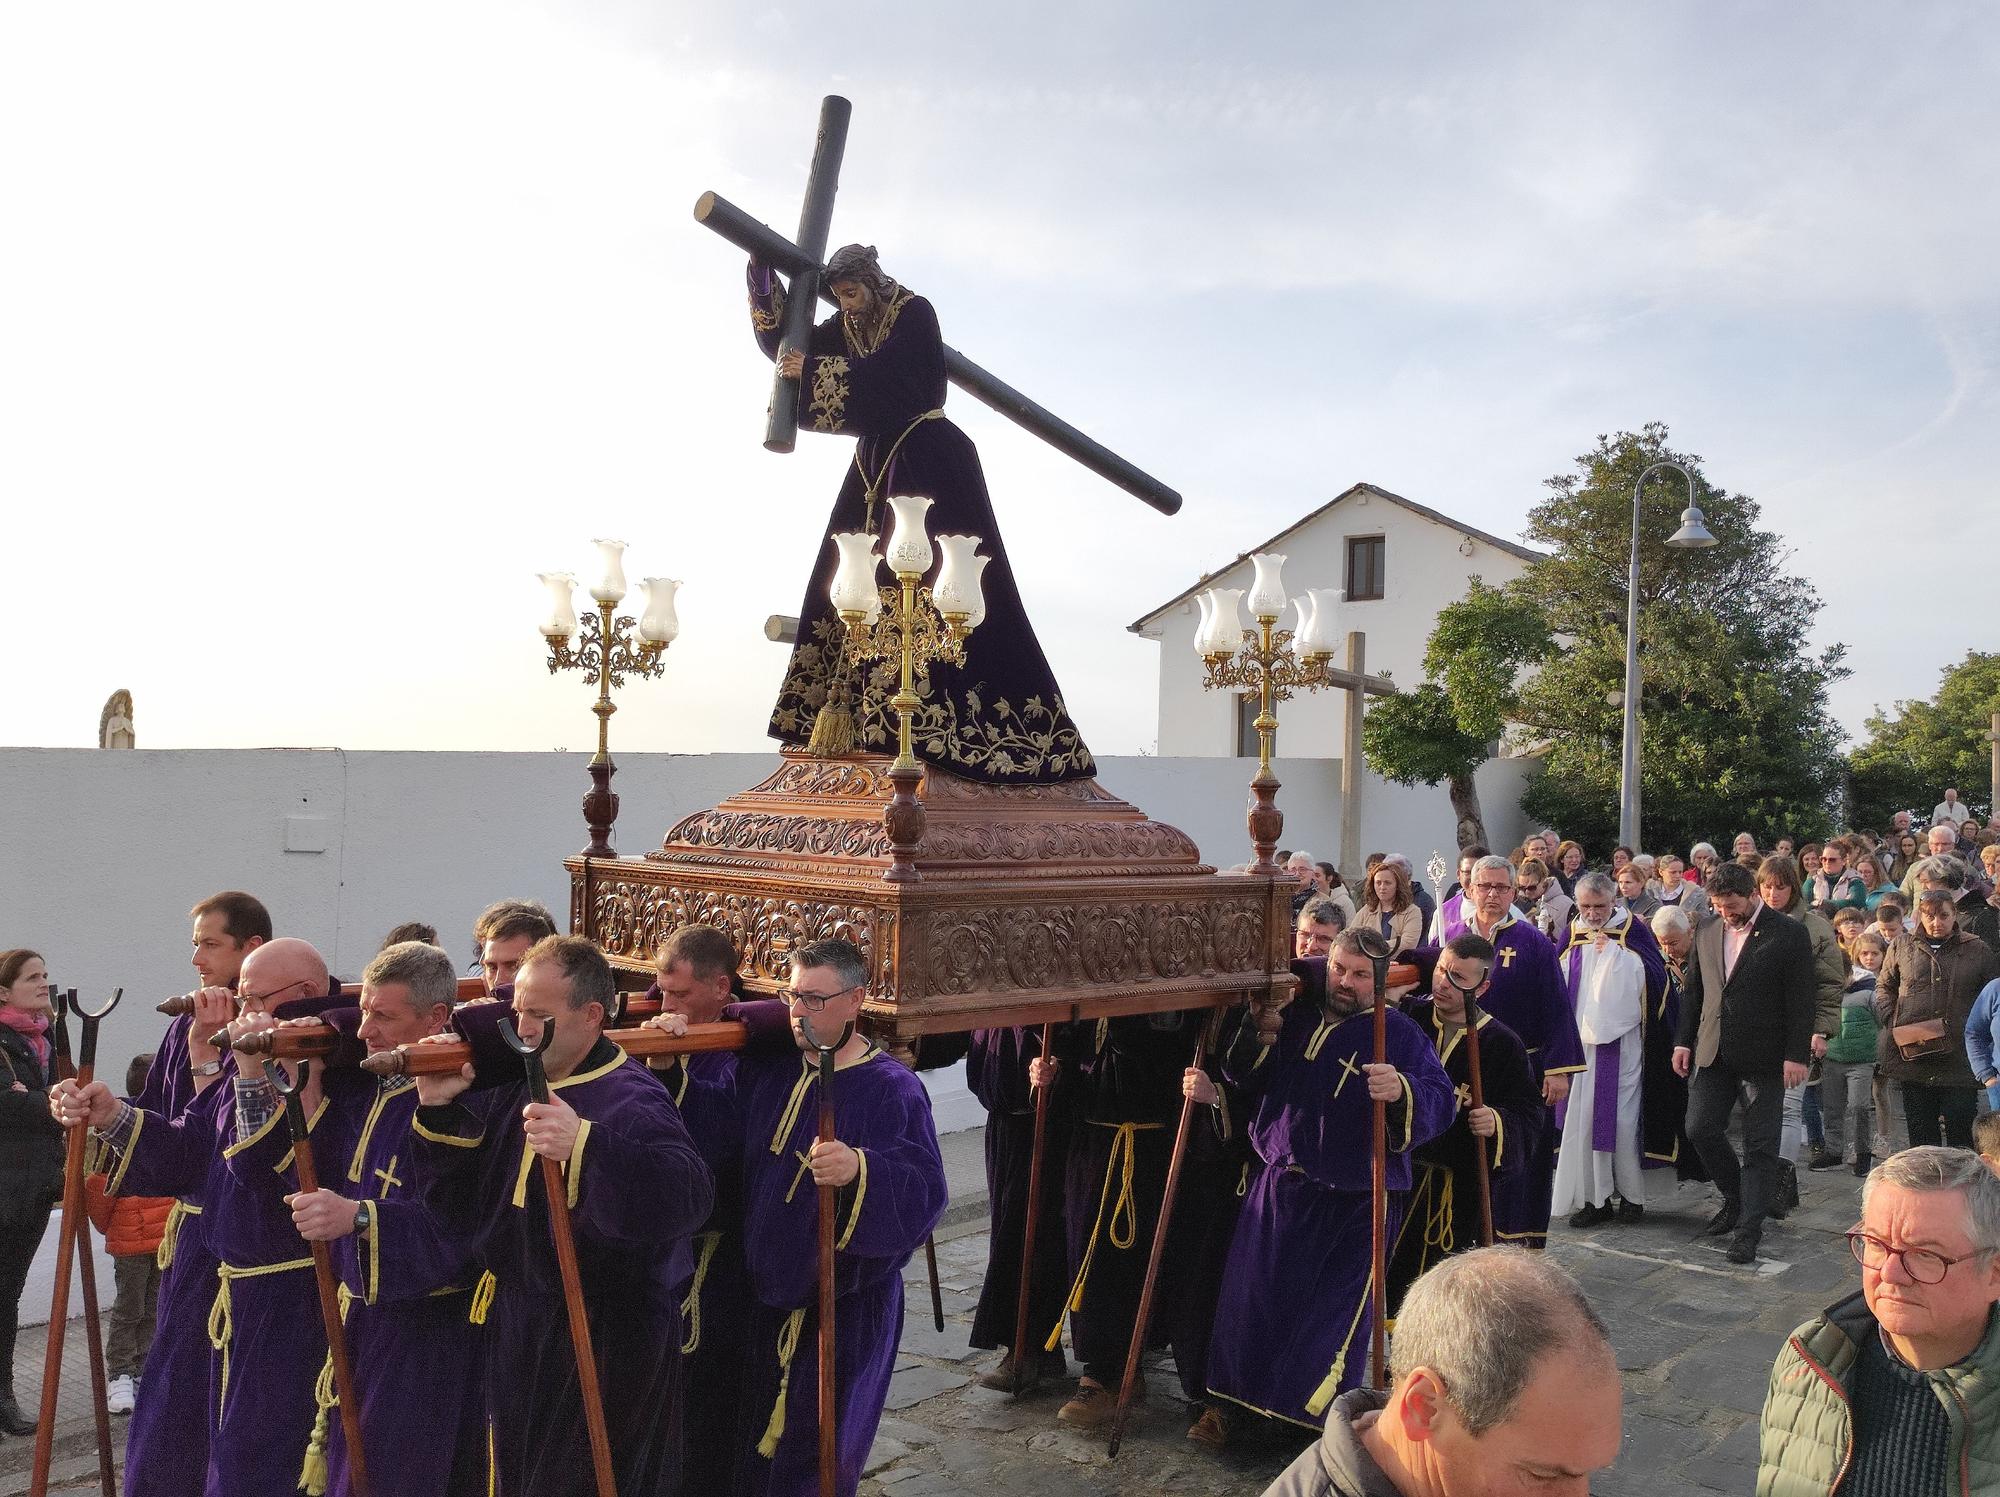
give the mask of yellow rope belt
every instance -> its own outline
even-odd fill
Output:
[[[1085,1254],[1061,1315],[1045,1342],[1045,1349],[1053,1351],[1060,1345],[1063,1328],[1071,1312],[1082,1309],[1085,1290],[1102,1229],[1113,1247],[1121,1251],[1131,1248],[1136,1240],[1135,1162],[1137,1132],[1164,1129],[1164,1124],[1127,1122],[1119,1124],[1094,1123],[1090,1126],[1114,1128],[1115,1134],[1108,1157],[1097,1216],[1093,1224]],[[1119,1180],[1114,1197],[1113,1178]]]
[[[1372,1271],[1364,1285],[1347,1334],[1329,1372],[1305,1404],[1306,1412],[1315,1418],[1321,1417],[1337,1394],[1344,1374],[1345,1364],[1363,1313],[1372,1301],[1373,1276]]]
[[[701,1331],[701,1295],[705,1280],[720,1243],[722,1235],[720,1231],[698,1233],[697,1240],[700,1244],[699,1254],[690,1289],[681,1306],[688,1329],[681,1350],[684,1355],[691,1353],[699,1346]]]
[[[171,1266],[175,1256],[182,1223],[186,1217],[202,1215],[203,1208],[175,1198],[169,1211],[160,1243],[156,1249],[155,1260],[159,1269],[163,1272]]]
[[[944,418],[945,412],[941,407],[923,413],[914,418],[895,439],[872,479],[861,461],[859,442],[853,460],[858,475],[862,479],[866,503],[864,528],[872,535],[875,531],[875,512],[882,485],[903,443],[922,423]]]
[[[788,1315],[779,1332],[777,1347],[781,1376],[771,1415],[757,1447],[759,1455],[767,1459],[774,1456],[785,1427],[788,1391],[791,1369],[806,1311],[803,1307],[793,1311]]]
[[[217,1396],[217,1415],[218,1427],[229,1378],[229,1347],[233,1337],[231,1284],[235,1279],[258,1277],[312,1268],[312,1259],[308,1257],[267,1265],[243,1268],[224,1263],[218,1266],[218,1286],[208,1322],[210,1346],[221,1354],[221,1373]]]

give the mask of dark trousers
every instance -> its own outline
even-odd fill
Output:
[[[1926,1145],[1945,1145],[1972,1149],[1972,1127],[1980,1091],[1970,1088],[1942,1087],[1904,1080],[1902,1084],[1903,1106],[1911,1147]]]
[[[1689,1086],[1686,1132],[1724,1197],[1739,1204],[1739,1225],[1760,1227],[1776,1194],[1785,1087],[1780,1071],[1745,1076],[1720,1060],[1695,1072]],[[1727,1136],[1729,1121],[1740,1101],[1743,1111],[1744,1157],[1740,1162]]]
[[[152,1251],[113,1258],[116,1297],[110,1313],[106,1342],[107,1377],[122,1376],[141,1377],[154,1332],[160,1271]]]
[[[31,1265],[46,1229],[49,1214],[46,1210],[25,1224],[0,1226],[0,1390],[10,1389],[18,1322],[18,1304]]]

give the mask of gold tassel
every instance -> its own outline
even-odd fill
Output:
[[[316,1415],[298,1484],[311,1497],[324,1497],[329,1479],[329,1469],[326,1449],[329,1436],[329,1414],[339,1401],[333,1384],[331,1352],[330,1351],[315,1383]]]
[[[758,1454],[766,1460],[774,1457],[785,1427],[788,1390],[793,1361],[806,1311],[799,1308],[791,1312],[779,1333],[778,1348],[781,1377],[772,1413],[757,1447]]]
[[[855,749],[856,729],[852,712],[844,702],[830,699],[818,712],[807,747],[810,754],[823,758],[838,758],[851,753]]]

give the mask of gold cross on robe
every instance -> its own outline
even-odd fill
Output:
[[[391,1189],[402,1186],[404,1182],[395,1173],[398,1158],[392,1155],[386,1168],[374,1170],[374,1175],[382,1183],[377,1197],[384,1200],[389,1196]]]
[[[1340,1060],[1339,1065],[1342,1073],[1337,1082],[1334,1095],[1337,1099],[1346,1081],[1351,1076],[1359,1076],[1361,1072],[1351,1056],[1343,1056]]]

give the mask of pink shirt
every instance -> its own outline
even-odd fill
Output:
[[[1754,925],[1765,908],[1761,900],[1754,904],[1749,918],[1739,929],[1724,922],[1724,958],[1725,982],[1729,978]]]

